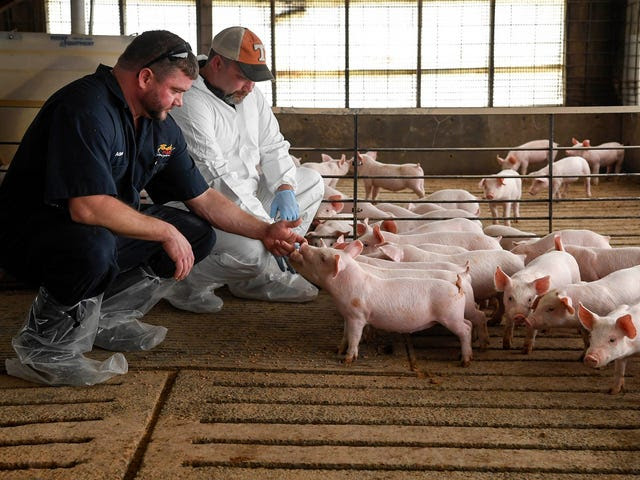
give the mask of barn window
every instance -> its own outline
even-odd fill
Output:
[[[214,33],[227,26],[244,25],[255,31],[267,46],[269,61],[277,78],[275,83],[262,82],[259,86],[276,106],[352,108],[371,107],[462,107],[562,105],[564,100],[564,50],[565,0],[505,0],[331,1],[296,0],[284,1],[212,1],[212,24]],[[124,14],[120,16],[118,3],[113,0],[93,0],[86,3],[86,23],[92,19],[92,34],[131,34],[154,28],[170,29],[196,46],[196,3],[192,1],[127,1],[122,3]],[[48,0],[48,29],[52,33],[69,33],[69,0]]]

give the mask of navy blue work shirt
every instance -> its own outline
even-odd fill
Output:
[[[26,132],[0,188],[0,220],[5,228],[21,225],[32,213],[42,214],[44,210],[59,210],[68,213],[68,200],[73,197],[93,195],[111,195],[134,208],[139,209],[141,190],[145,189],[155,203],[193,199],[209,188],[190,156],[181,130],[169,115],[164,121],[140,118],[138,135],[135,129],[132,116],[121,89],[109,66],[100,65],[94,74],[88,75],[60,89],[48,99]]]

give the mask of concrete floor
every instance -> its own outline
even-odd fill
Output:
[[[626,392],[615,397],[607,394],[613,367],[593,371],[578,361],[582,342],[574,331],[541,334],[532,355],[502,350],[501,327],[491,327],[491,348],[475,352],[470,368],[459,366],[459,340],[438,327],[408,338],[382,332],[362,346],[362,358],[347,368],[334,351],[341,335],[342,321],[325,292],[309,304],[272,304],[236,299],[222,289],[225,306],[217,315],[184,314],[162,301],[146,317],[148,322],[169,327],[167,339],[153,351],[126,355],[131,371],[102,385],[82,388],[38,386],[0,374],[0,479],[319,479],[348,478],[403,479],[415,478],[490,479],[640,479],[640,384],[637,364],[630,362]],[[12,355],[9,344],[32,300],[32,291],[5,291],[0,294],[0,361]],[[96,348],[90,356],[101,360],[109,354]],[[523,342],[520,331],[515,346]]]
[[[166,340],[151,352],[127,354],[129,373],[97,386],[81,388],[37,386],[3,374],[4,359],[14,356],[9,341],[23,323],[35,291],[5,289],[0,291],[0,479],[126,479],[306,479],[464,479],[617,480],[640,479],[640,378],[637,360],[629,362],[625,392],[615,397],[607,394],[614,367],[593,371],[580,362],[581,338],[573,331],[542,332],[531,355],[520,354],[523,333],[518,331],[514,350],[503,351],[501,326],[490,327],[491,345],[486,351],[476,350],[470,367],[459,366],[459,341],[440,326],[409,337],[380,332],[361,347],[361,357],[348,368],[334,351],[342,335],[342,320],[326,292],[307,304],[278,304],[235,299],[224,288],[219,291],[226,305],[218,314],[200,315],[181,312],[161,301],[144,319],[169,328]],[[638,222],[626,220],[606,225],[603,219],[594,230],[601,232],[639,232]],[[637,195],[638,184],[598,191],[603,196]],[[544,221],[534,220],[519,227],[529,231],[544,227]],[[612,238],[620,244],[637,243],[637,236]],[[622,207],[599,212],[599,216],[625,214]],[[96,349],[89,356],[104,360],[110,353]],[[623,203],[637,215],[638,202]]]

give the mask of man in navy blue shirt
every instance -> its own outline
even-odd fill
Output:
[[[216,241],[213,227],[259,240],[276,256],[286,256],[302,238],[291,230],[301,221],[266,223],[245,212],[221,194],[208,186],[189,156],[182,133],[167,112],[182,105],[182,94],[189,89],[199,70],[189,44],[168,31],[148,31],[133,39],[113,69],[100,65],[97,71],[62,88],[51,96],[27,130],[0,188],[0,265],[21,280],[40,288],[23,327],[12,343],[18,358],[6,360],[8,374],[48,384],[90,385],[127,371],[127,362],[120,352],[101,363],[83,356],[95,345],[112,350],[136,350],[152,348],[163,340],[167,329],[138,322],[137,317],[149,310],[172,284],[185,278],[195,263],[207,256]],[[189,212],[161,205],[169,201],[183,201]],[[141,190],[146,191],[155,204],[141,203]]]

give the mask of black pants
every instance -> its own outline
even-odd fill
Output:
[[[117,276],[140,266],[150,267],[156,275],[166,278],[173,276],[175,265],[158,242],[139,240],[115,235],[106,228],[81,224],[71,221],[66,214],[59,213],[53,210],[33,217],[21,225],[3,233],[0,245],[0,265],[18,279],[34,287],[44,286],[55,299],[65,305],[73,305],[83,299],[104,293]],[[190,243],[197,263],[209,254],[215,242],[215,233],[209,224],[195,215],[185,211],[161,205],[147,205],[143,210],[145,214],[161,219],[175,226]]]

